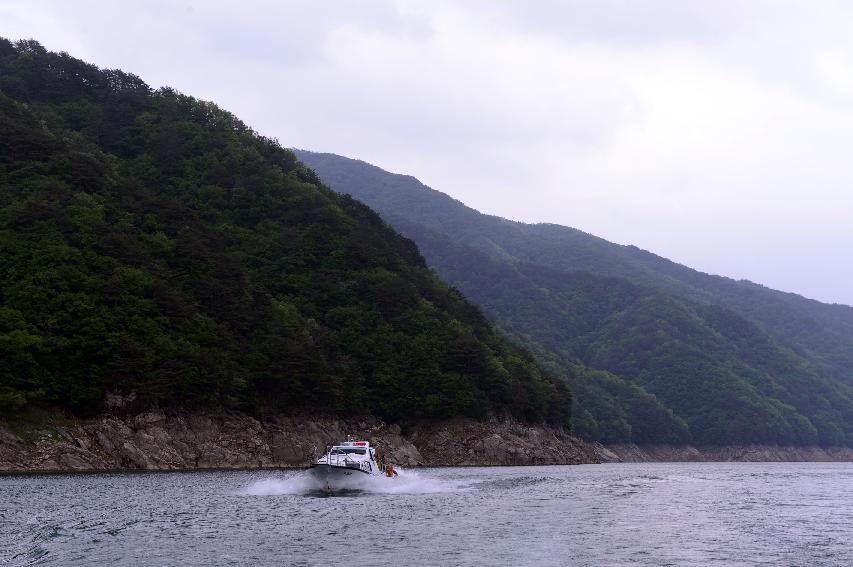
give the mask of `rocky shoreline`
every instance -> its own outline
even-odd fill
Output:
[[[330,444],[352,435],[369,440],[391,461],[403,466],[532,465],[598,463],[600,459],[592,446],[559,429],[502,419],[483,421],[460,419],[415,423],[403,432],[399,426],[371,417],[347,419],[322,416],[274,416],[261,419],[235,412],[190,412],[153,410],[130,416],[104,415],[97,418],[81,419],[58,415],[37,426],[9,428],[0,426],[0,472],[31,472],[264,468],[294,468],[306,466]]]
[[[708,447],[622,444],[590,445],[557,428],[526,424],[502,417],[481,421],[462,418],[414,423],[405,429],[372,417],[346,419],[317,415],[272,416],[261,419],[236,412],[198,412],[149,410],[133,415],[106,414],[96,418],[81,419],[59,414],[38,425],[10,427],[0,423],[0,473],[31,472],[285,468],[304,468],[330,444],[352,435],[369,440],[391,461],[402,466],[481,466],[554,465],[629,462],[853,462],[853,448],[755,445]]]
[[[595,449],[602,462],[853,462],[853,448],[845,447],[793,446],[761,445],[757,444],[713,447],[696,447],[689,445],[682,446],[659,444],[640,445],[632,444],[613,444],[605,446],[596,444]]]

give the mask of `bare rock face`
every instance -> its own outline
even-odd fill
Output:
[[[289,468],[306,466],[333,444],[352,436],[370,441],[389,462],[404,466],[569,464],[600,461],[592,448],[561,430],[496,419],[486,422],[463,419],[418,423],[404,433],[397,424],[387,424],[374,417],[346,419],[319,415],[273,416],[260,421],[254,417],[236,412],[166,412],[150,410],[127,417],[108,414],[98,418],[82,420],[58,416],[56,422],[38,426],[17,435],[0,426],[0,472],[110,470],[166,470],[220,468]]]
[[[843,447],[790,446],[758,445],[740,445],[713,447],[697,447],[685,445],[648,444],[644,445],[630,444],[614,444],[606,446],[596,444],[595,451],[603,462],[804,462],[853,461],[853,448]]]
[[[520,423],[510,419],[492,419],[486,422],[458,418],[451,420],[422,423],[414,427],[409,437],[422,454],[429,455],[428,464],[432,466],[522,465],[541,465],[595,463],[600,462],[592,447],[562,430],[545,426]]]
[[[225,468],[303,468],[333,444],[352,436],[370,441],[387,461],[406,467],[429,466],[539,465],[608,462],[760,461],[853,461],[853,448],[797,447],[753,445],[699,448],[687,445],[588,445],[561,429],[522,423],[504,417],[479,421],[464,418],[413,423],[405,429],[370,416],[348,419],[319,415],[255,417],[235,412],[191,412],[150,410],[124,417],[110,414],[84,421],[57,415],[54,421],[13,432],[0,426],[0,472],[111,470],[168,470]]]

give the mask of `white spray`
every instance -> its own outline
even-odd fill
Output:
[[[463,487],[451,482],[430,476],[421,472],[402,469],[396,469],[399,475],[393,478],[365,475],[358,484],[357,491],[372,494],[424,494],[461,491]],[[321,489],[307,471],[288,472],[284,478],[271,478],[255,481],[241,491],[243,495],[261,496],[282,495],[306,495]]]

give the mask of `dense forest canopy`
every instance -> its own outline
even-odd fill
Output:
[[[507,412],[526,420],[569,423],[571,398],[565,384],[544,374],[525,352],[501,339],[477,309],[428,269],[414,244],[393,231],[367,205],[329,190],[289,152],[216,106],[165,88],[153,90],[134,74],[99,69],[63,53],[50,53],[35,41],[0,42],[0,412],[7,417],[34,407],[59,406],[80,413],[100,412],[107,391],[135,392],[139,404],[228,407],[260,412],[302,408],[351,413],[369,412],[393,420]]]
[[[334,189],[364,201],[406,236],[412,238],[438,273],[481,307],[497,326],[535,355],[542,365],[571,384],[576,404],[573,420],[576,432],[591,440],[653,442],[692,441],[699,444],[759,443],[853,445],[853,308],[837,305],[827,305],[746,282],[703,274],[631,246],[619,246],[569,227],[517,223],[478,212],[406,175],[391,174],[366,163],[337,156],[297,150],[297,156]]]

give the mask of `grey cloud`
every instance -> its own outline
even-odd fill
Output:
[[[753,17],[756,2],[717,2],[678,0],[543,0],[536,2],[477,2],[482,11],[530,34],[544,34],[572,41],[601,41],[619,44],[642,44],[679,40],[694,42],[713,42],[729,37],[742,27],[742,22]]]
[[[37,0],[0,6],[0,36],[31,37],[102,66],[126,68],[156,86],[168,84],[193,95],[216,100],[264,134],[279,138],[283,144],[358,157],[393,171],[409,173],[483,211],[525,221],[548,221],[573,226],[618,242],[634,244],[703,270],[743,278],[825,300],[853,303],[853,230],[846,216],[853,207],[848,153],[853,141],[853,45],[848,29],[853,7],[844,2],[724,2],[581,0],[526,2],[428,2],[412,1],[119,3],[88,1]]]

